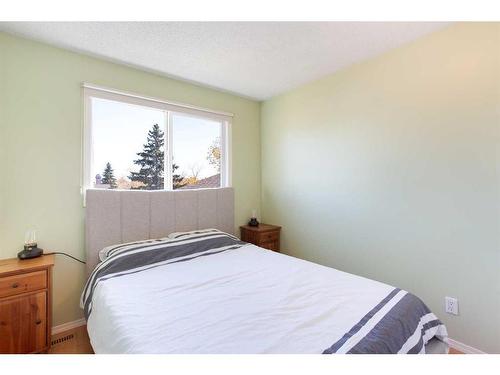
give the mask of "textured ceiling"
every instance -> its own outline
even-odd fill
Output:
[[[259,100],[264,100],[298,86],[334,72],[341,68],[399,46],[448,25],[447,23],[415,22],[214,22],[7,22],[0,22],[0,30],[45,42],[57,46],[126,64]]]

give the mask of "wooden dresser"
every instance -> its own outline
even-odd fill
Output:
[[[35,353],[46,352],[50,347],[51,337],[50,333],[51,327],[51,290],[52,268],[54,264],[54,255],[46,255],[37,258],[26,260],[10,259],[0,260],[0,353]]]
[[[264,224],[258,224],[260,226],[254,227],[247,225],[240,227],[241,236],[241,240],[247,242],[251,243],[264,248],[278,252],[280,251],[280,235],[281,227],[279,226]]]

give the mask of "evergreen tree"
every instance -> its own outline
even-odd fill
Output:
[[[108,161],[104,170],[101,184],[107,184],[109,185],[111,189],[115,189],[117,187],[117,183],[116,179],[114,175],[114,171],[111,165]]]
[[[185,185],[187,184],[184,181],[184,177],[179,174],[176,174],[175,172],[179,167],[177,164],[173,163],[172,166],[172,173],[173,189],[177,189]]]
[[[164,189],[164,134],[161,130],[158,124],[154,124],[152,129],[148,132],[146,144],[143,145],[143,151],[138,153],[139,159],[134,160],[134,164],[140,166],[139,172],[131,172],[129,177],[131,181],[137,181],[144,184],[136,189],[155,190]]]

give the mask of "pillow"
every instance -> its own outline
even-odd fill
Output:
[[[167,237],[163,237],[165,238],[153,239],[143,240],[125,243],[111,245],[107,247],[106,247],[99,251],[99,259],[101,262],[107,259],[112,251],[120,249],[130,245],[145,244],[160,241],[165,241],[170,239]]]
[[[132,245],[145,244],[160,241],[164,241],[173,239],[180,238],[207,233],[225,233],[216,229],[211,228],[207,229],[203,229],[183,232],[175,232],[170,234],[166,237],[161,238],[157,239],[152,239],[136,241],[126,243],[110,245],[111,246],[106,247],[99,251],[99,258],[101,262],[107,259],[113,251]]]
[[[168,235],[168,239],[173,239],[190,236],[191,235],[201,234],[208,233],[225,233],[217,229],[211,228],[208,229],[202,229],[190,231],[180,232],[175,232]]]

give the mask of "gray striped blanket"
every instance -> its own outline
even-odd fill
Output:
[[[372,309],[341,338],[330,347],[324,350],[323,354],[341,353],[356,354],[412,354],[425,353],[425,345],[434,337],[445,342],[447,341],[447,330],[443,324],[419,298],[399,288],[395,288],[379,303]]]
[[[182,234],[178,234],[172,238],[167,238],[141,241],[118,245],[107,248],[106,259],[95,268],[88,279],[83,291],[80,304],[84,311],[87,321],[92,311],[92,299],[94,291],[98,284],[109,279],[144,271],[152,268],[174,263],[188,261],[198,257],[210,255],[236,249],[246,244],[234,236],[215,230],[207,230]]]

